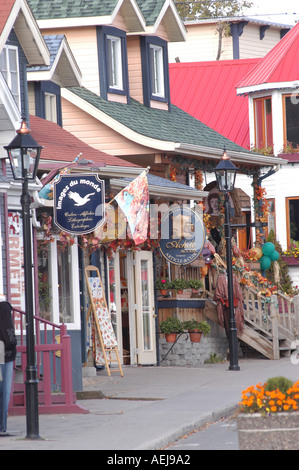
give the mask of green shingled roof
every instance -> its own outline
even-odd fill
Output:
[[[138,5],[146,21],[147,26],[153,26],[156,21],[165,2],[165,0],[135,0]]]
[[[236,144],[207,126],[176,106],[172,105],[170,112],[163,110],[148,108],[137,101],[131,98],[130,104],[126,104],[108,101],[105,100],[98,95],[90,91],[83,87],[68,87],[70,91],[96,108],[135,132],[144,136],[161,141],[189,144],[212,148],[223,149],[224,145],[228,151],[245,152],[251,152]]]
[[[108,16],[112,14],[119,1],[120,0],[27,0],[37,20],[48,19],[80,17]],[[152,26],[155,22],[166,0],[135,0],[141,11],[147,25]]]
[[[37,20],[61,18],[80,17],[107,16],[112,14],[119,0],[46,0],[27,0],[30,6],[34,15]]]

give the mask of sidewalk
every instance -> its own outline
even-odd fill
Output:
[[[80,405],[89,410],[89,414],[55,415],[39,415],[40,440],[34,441],[26,440],[26,417],[8,417],[8,430],[14,434],[7,437],[0,437],[0,450],[148,450],[157,450],[206,423],[216,420],[233,412],[241,397],[241,393],[247,386],[266,381],[270,377],[282,375],[294,380],[299,380],[299,365],[293,365],[288,357],[276,361],[264,359],[239,359],[240,371],[228,371],[228,362],[222,364],[204,365],[198,368],[160,367],[144,367],[124,366],[124,377],[120,377],[118,372],[112,373],[112,377],[108,377],[106,371],[100,371],[97,385],[90,385],[86,391],[99,391],[106,397],[102,399],[85,399],[79,401]]]

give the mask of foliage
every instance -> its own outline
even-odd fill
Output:
[[[157,290],[162,289],[170,289],[171,285],[171,283],[168,278],[159,278],[158,280],[157,278],[155,285]]]
[[[182,18],[186,19],[186,18],[190,19],[211,17],[215,17],[217,18],[225,16],[229,17],[239,15],[243,13],[243,9],[250,8],[253,4],[252,2],[244,0],[240,2],[239,0],[228,0],[216,1],[214,0],[196,1],[193,2],[189,0],[179,0],[174,2]]]
[[[198,330],[204,334],[205,335],[209,333],[210,331],[210,327],[206,321],[198,321],[194,319],[191,320],[183,322],[183,329],[189,331]]]
[[[202,280],[196,279],[190,279],[188,282],[190,288],[197,289],[199,289],[203,287],[203,283]]]
[[[161,322],[160,327],[161,332],[165,334],[177,333],[181,333],[183,330],[183,325],[181,321],[177,318],[172,317],[168,317],[167,319]]]
[[[220,356],[215,353],[211,353],[210,357],[203,362],[206,364],[214,364],[223,362],[223,360]]]
[[[298,242],[294,243],[292,243],[288,248],[288,249],[281,254],[284,256],[298,258],[299,258],[299,247],[297,245]]]
[[[254,386],[251,386],[242,392],[242,401],[239,403],[241,412],[246,413],[260,413],[264,415],[280,412],[289,412],[298,410],[299,400],[299,381],[298,381],[285,390],[285,386],[288,379],[283,379],[284,392],[278,388],[274,390],[267,390],[268,384],[273,379],[269,379],[265,384],[258,384]]]
[[[183,290],[188,288],[189,286],[189,284],[187,280],[182,278],[176,278],[178,279],[174,279],[171,283],[171,288],[175,290]]]
[[[268,391],[274,391],[278,389],[283,393],[287,393],[288,389],[292,387],[294,382],[290,380],[285,377],[281,376],[277,376],[279,377],[273,377],[267,380],[267,382],[265,386],[265,390]]]

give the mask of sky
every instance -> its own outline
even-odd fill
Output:
[[[254,6],[249,10],[244,11],[245,15],[251,16],[256,14],[260,14],[259,18],[279,23],[291,25],[298,21],[299,21],[299,0],[250,0],[254,2]]]

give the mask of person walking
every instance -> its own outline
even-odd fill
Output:
[[[4,346],[4,358],[0,364],[0,369],[1,373],[0,380],[0,436],[3,436],[7,435],[7,422],[8,410],[12,386],[13,374],[13,365],[17,351],[16,349],[17,343],[12,315],[12,308],[11,304],[5,301],[6,302],[0,302],[0,342],[2,342]]]

